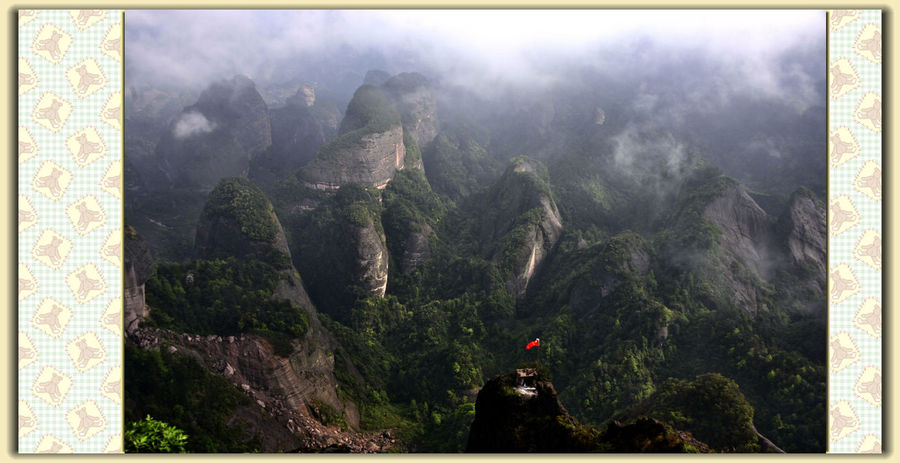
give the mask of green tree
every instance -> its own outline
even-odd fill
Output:
[[[125,434],[125,451],[133,453],[186,453],[185,446],[189,437],[185,432],[165,422],[154,419],[148,414],[144,419],[128,424]]]

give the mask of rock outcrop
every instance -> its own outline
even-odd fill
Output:
[[[779,219],[778,228],[781,233],[792,263],[801,266],[807,265],[815,269],[824,276],[826,268],[826,220],[824,203],[817,199],[812,192],[806,189],[800,189],[792,195],[785,211]]]
[[[432,141],[439,132],[439,125],[437,117],[437,101],[427,78],[417,73],[401,73],[384,82],[382,86],[394,102],[401,115],[404,129],[410,132],[416,143],[420,148]]]
[[[349,104],[337,138],[323,147],[315,158],[300,171],[299,177],[308,187],[321,190],[335,190],[348,183],[354,183],[368,187],[383,188],[390,182],[396,171],[404,168],[406,151],[403,139],[403,130],[399,114],[389,99],[382,91],[375,87],[364,85],[357,90]]]
[[[782,265],[797,279],[791,292],[805,295],[799,299],[804,302],[796,307],[801,313],[821,317],[825,315],[826,270],[827,263],[826,248],[826,218],[825,205],[809,190],[802,188],[792,195],[785,210],[779,218],[776,228],[776,245],[787,257]]]
[[[353,244],[357,254],[357,275],[355,279],[367,292],[380,297],[384,296],[387,287],[389,264],[388,252],[383,233],[379,233],[374,224],[370,222],[367,226],[357,227],[353,231],[354,237]]]
[[[765,275],[769,272],[766,263],[768,258],[765,246],[769,239],[769,232],[771,221],[763,209],[749,196],[744,188],[737,182],[729,179],[722,193],[707,203],[702,212],[702,216],[718,227],[721,233],[721,248],[731,254],[746,266],[750,267],[759,275]]]
[[[516,373],[504,375],[488,381],[478,394],[476,401],[476,414],[470,429],[466,452],[488,453],[495,452],[613,452],[709,452],[709,447],[693,438],[689,433],[674,430],[661,421],[643,418],[628,424],[612,423],[603,434],[591,427],[582,425],[569,414],[558,398],[554,386],[533,369],[519,369]]]
[[[512,163],[503,176],[488,194],[487,203],[489,208],[481,225],[481,241],[492,246],[490,251],[492,259],[500,263],[501,267],[508,271],[507,288],[517,300],[524,297],[530,281],[557,243],[563,228],[561,217],[547,185],[546,169],[539,162],[526,158],[518,158]]]
[[[286,106],[271,110],[272,142],[270,149],[266,154],[271,158],[268,162],[270,169],[279,168],[289,171],[299,168],[314,159],[319,149],[327,142],[326,129],[310,108],[305,105],[305,100],[290,100]]]
[[[401,273],[408,273],[426,261],[431,257],[431,248],[430,239],[434,235],[434,231],[432,227],[426,223],[418,222],[410,225],[416,228],[409,232],[399,246],[401,251],[396,257]]]
[[[276,355],[271,345],[263,338],[253,335],[226,336],[202,336],[150,328],[140,328],[131,334],[131,339],[143,349],[158,349],[164,347],[171,353],[191,356],[201,364],[225,378],[254,401],[255,406],[240,409],[236,412],[245,422],[254,424],[250,431],[260,440],[263,451],[338,452],[369,453],[385,451],[394,445],[395,440],[389,432],[358,432],[359,415],[355,405],[338,397],[336,391],[337,383],[333,376],[334,356],[319,347],[319,343],[334,345],[334,341],[314,333],[318,331],[311,326],[310,335],[295,344],[294,352],[286,358]],[[323,407],[339,415],[349,428],[339,426],[335,423],[323,424]]]
[[[250,161],[271,145],[271,126],[267,107],[251,80],[240,75],[231,79],[216,82],[204,91],[195,104],[186,108],[173,119],[156,148],[156,152],[161,167],[170,182],[181,187],[189,187],[207,191],[213,188],[220,178],[247,175]]]
[[[285,235],[271,205],[260,190],[245,178],[225,178],[210,194],[197,230],[196,251],[200,258],[210,259],[226,257],[263,260],[281,271],[277,273],[280,278],[272,295],[272,299],[287,300],[305,311],[310,326],[302,338],[291,340],[291,351],[286,357],[275,353],[273,346],[263,337],[247,334],[225,337],[214,335],[204,336],[147,328],[131,333],[141,348],[154,348],[164,343],[176,351],[191,355],[214,372],[225,377],[253,398],[265,410],[295,434],[302,437],[309,449],[321,449],[333,444],[349,445],[351,441],[343,438],[339,429],[325,430],[320,423],[308,424],[316,418],[309,410],[326,407],[353,429],[359,428],[359,412],[352,401],[342,399],[338,394],[339,384],[334,375],[335,364],[334,353],[338,346],[334,338],[322,324],[297,272],[293,266]],[[142,281],[136,276],[146,274],[142,260],[135,259],[132,281]],[[366,442],[361,451],[384,448],[382,444]],[[140,247],[133,245],[137,255]]]
[[[145,241],[131,226],[126,226],[124,233],[124,289],[123,320],[126,333],[130,333],[137,329],[140,323],[148,314],[145,296],[145,283],[152,277],[154,270],[153,258]]]
[[[766,306],[762,299],[767,279],[773,275],[776,260],[772,254],[771,243],[773,221],[747,193],[744,187],[734,179],[719,174],[715,171],[700,171],[686,181],[672,211],[670,231],[663,234],[663,249],[668,248],[667,257],[675,266],[711,282],[707,294],[711,305],[725,304],[739,308],[753,317]],[[679,236],[673,241],[668,240],[674,236]]]

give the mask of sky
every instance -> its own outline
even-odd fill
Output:
[[[213,80],[240,73],[260,81],[278,78],[285,71],[302,71],[303,61],[312,56],[345,56],[349,50],[357,56],[377,56],[374,62],[398,68],[387,71],[418,70],[425,73],[440,74],[464,86],[494,81],[517,84],[551,81],[558,78],[551,63],[575,60],[615,70],[624,69],[622,52],[643,66],[652,66],[675,51],[714,58],[724,70],[732,70],[749,76],[750,84],[762,91],[776,92],[779,81],[804,79],[803,70],[778,61],[786,53],[819,45],[824,51],[825,13],[820,10],[341,10],[252,10],[126,11],[126,80],[129,84],[144,82],[202,86]]]

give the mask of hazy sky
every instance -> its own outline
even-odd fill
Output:
[[[396,66],[454,77],[462,84],[486,81],[515,81],[556,78],[547,60],[580,60],[615,69],[622,60],[617,51],[632,52],[645,48],[668,54],[673,49],[718,59],[722,67],[749,75],[752,84],[765,91],[777,91],[778,82],[802,71],[778,60],[785,53],[818,45],[824,50],[825,12],[820,10],[715,10],[416,10],[274,11],[201,10],[185,11],[130,11],[126,11],[126,80],[132,83],[143,81],[205,85],[208,81],[240,73],[262,81],[284,69],[302,69],[301,57],[314,53],[327,53],[339,59],[348,49],[360,54],[375,53],[395,61]],[[652,66],[658,57],[634,56]]]

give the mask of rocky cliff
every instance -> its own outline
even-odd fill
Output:
[[[769,239],[770,219],[763,209],[748,195],[744,187],[734,180],[726,179],[722,193],[706,204],[702,213],[702,217],[716,225],[721,233],[721,248],[762,276],[768,274],[768,269],[766,263],[768,258],[765,246]]]
[[[434,139],[439,132],[439,124],[437,116],[437,101],[430,83],[427,78],[417,73],[401,73],[385,81],[382,86],[394,102],[401,115],[404,129],[410,133],[419,147],[423,147]]]
[[[303,442],[306,450],[323,449],[331,445],[343,445],[354,451],[373,451],[384,448],[386,440],[373,435],[362,440],[323,425],[329,422],[343,422],[354,430],[359,428],[359,413],[354,403],[338,396],[339,384],[334,375],[337,342],[319,320],[319,316],[291,260],[284,231],[269,202],[256,186],[242,178],[223,179],[210,194],[197,230],[196,253],[202,259],[234,257],[264,261],[280,271],[275,273],[279,279],[271,297],[276,300],[288,300],[305,311],[309,326],[303,337],[291,340],[288,354],[278,354],[267,338],[249,334],[224,337],[216,335],[203,336],[144,327],[133,332],[132,336],[141,348],[166,347],[170,351],[191,355],[214,372],[225,377],[257,402],[270,419],[275,419]],[[144,261],[135,258],[133,275],[146,275]],[[140,247],[132,245],[137,256]],[[141,281],[136,277],[127,281]],[[353,371],[352,363],[346,366]]]
[[[492,259],[500,263],[501,267],[508,271],[507,288],[516,299],[524,297],[530,281],[557,243],[563,228],[561,217],[547,185],[546,169],[539,162],[526,158],[518,158],[509,167],[501,179],[491,189],[486,200],[487,210],[481,225],[481,242],[489,246]]]
[[[178,186],[209,190],[223,177],[247,175],[250,161],[265,150],[271,143],[271,126],[267,107],[251,80],[241,75],[231,79],[216,82],[204,91],[194,105],[185,108],[172,121],[156,147],[161,169],[165,172],[169,181]]]
[[[824,275],[826,264],[826,220],[824,203],[820,200],[810,191],[806,189],[800,189],[792,195],[785,211],[779,219],[778,228],[784,235],[784,241],[793,263],[800,265],[809,265],[818,270]]]
[[[348,183],[354,183],[369,187],[383,188],[393,177],[395,172],[404,168],[405,162],[406,148],[403,141],[403,130],[399,114],[393,104],[383,92],[375,87],[364,85],[357,90],[348,106],[337,138],[323,147],[314,159],[300,171],[299,177],[308,187],[321,190],[335,190]]]
[[[145,296],[145,283],[153,275],[154,267],[153,258],[145,241],[131,226],[126,226],[124,233],[124,305],[123,309],[125,331],[129,333],[133,332],[148,313]]]
[[[559,400],[552,384],[532,369],[519,369],[516,373],[504,375],[488,381],[478,394],[476,401],[476,414],[470,429],[466,452],[596,452],[600,451],[625,452],[692,452],[709,451],[708,446],[696,440],[687,433],[676,431],[658,420],[640,419],[628,424],[612,423],[603,434],[593,428],[579,424],[567,411]]]
[[[798,307],[802,313],[824,316],[826,306],[824,296],[826,289],[826,218],[825,205],[809,189],[801,188],[792,195],[785,210],[779,218],[776,228],[776,244],[787,256],[785,267],[799,277],[795,289],[806,294],[806,303]]]
[[[294,352],[286,358],[275,354],[271,345],[263,338],[253,335],[226,336],[202,336],[144,327],[131,333],[130,339],[143,349],[166,349],[170,354],[190,356],[213,372],[227,379],[240,391],[253,400],[255,406],[239,409],[235,414],[254,425],[250,431],[261,443],[263,451],[342,452],[367,453],[385,451],[396,442],[389,432],[358,432],[359,416],[356,405],[337,396],[337,381],[333,378],[334,356],[315,344],[333,345],[334,341],[320,329],[311,331],[304,340],[295,342]]]
[[[763,297],[767,290],[766,282],[774,273],[771,244],[773,221],[747,193],[744,187],[734,179],[710,171],[705,174],[697,173],[685,182],[670,216],[671,225],[662,235],[661,241],[665,259],[679,268],[711,282],[709,296],[711,305],[725,304],[739,308],[754,317],[766,304]]]

